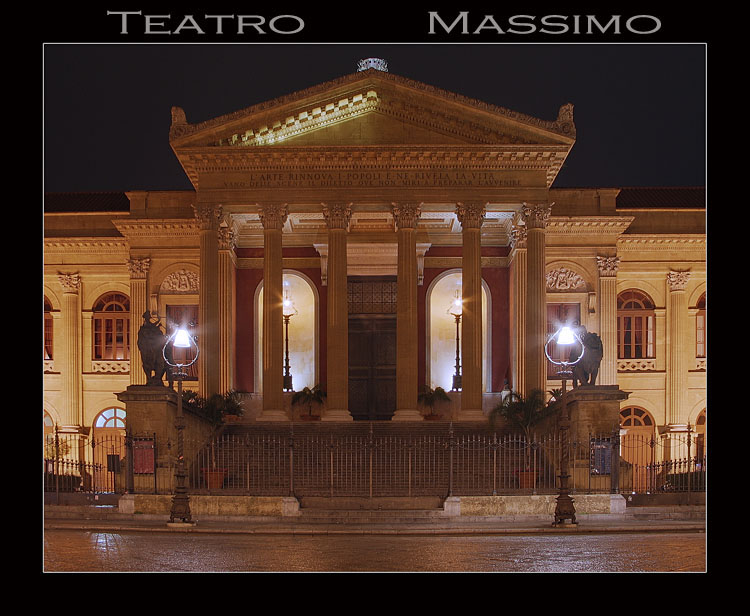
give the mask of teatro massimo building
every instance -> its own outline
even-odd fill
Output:
[[[291,406],[291,392],[320,385],[328,394],[319,412],[321,423],[366,420],[422,422],[426,411],[417,396],[424,386],[448,390],[452,402],[439,407],[443,420],[480,423],[508,389],[524,394],[536,388],[547,392],[561,386],[556,370],[545,354],[546,337],[562,324],[579,324],[602,337],[603,353],[596,385],[627,393],[619,398],[621,426],[659,434],[690,429],[706,437],[706,283],[705,189],[693,187],[634,188],[606,187],[555,188],[555,179],[577,139],[573,105],[563,105],[555,119],[539,119],[395,75],[373,60],[352,74],[201,123],[191,123],[182,108],[172,107],[169,141],[193,188],[189,190],[44,195],[44,417],[46,426],[84,435],[127,423],[121,393],[147,382],[136,340],[146,312],[163,326],[188,325],[201,349],[183,385],[204,395],[242,391],[245,422],[290,422],[308,410]],[[458,298],[461,315],[450,313]]]

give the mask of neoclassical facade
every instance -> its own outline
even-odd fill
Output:
[[[180,108],[173,107],[169,141],[194,190],[46,195],[44,246],[44,421],[83,434],[122,407],[115,394],[146,380],[135,340],[146,311],[167,327],[187,324],[199,338],[200,356],[184,386],[205,393],[245,391],[246,421],[282,422],[291,420],[290,391],[321,384],[328,393],[322,421],[341,422],[356,419],[422,421],[418,393],[424,385],[452,390],[457,371],[462,379],[448,415],[455,421],[481,421],[504,390],[552,389],[560,385],[544,354],[545,338],[561,324],[577,322],[603,338],[604,353],[597,384],[618,386],[630,395],[622,402],[623,422],[663,432],[706,425],[706,296],[705,191],[701,188],[555,188],[554,181],[577,138],[572,105],[564,105],[552,122],[473,100],[371,67],[338,79],[195,125]],[[461,305],[460,319],[448,312],[457,298]]]

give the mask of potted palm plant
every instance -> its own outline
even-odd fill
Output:
[[[311,421],[319,420],[321,416],[312,414],[312,409],[313,405],[320,406],[323,404],[326,397],[326,393],[318,384],[312,388],[306,387],[301,390],[294,393],[291,400],[291,404],[293,407],[298,405],[307,406],[308,411],[308,415],[300,415],[300,419]]]
[[[555,404],[553,399],[549,404],[545,400],[545,393],[540,389],[534,389],[525,397],[515,392],[511,392],[491,410],[489,417],[491,427],[494,428],[499,418],[503,420],[522,433],[525,440],[523,464],[523,468],[518,469],[519,479],[519,487],[523,488],[534,487],[537,473],[532,469],[531,460],[531,445],[533,441],[535,427],[545,420],[559,411],[559,405]]]
[[[183,391],[183,405],[216,425],[224,423],[228,417],[234,418],[243,415],[240,392],[232,390],[223,394],[213,394],[205,398],[192,391]],[[211,453],[210,460],[210,466],[201,469],[208,489],[221,489],[228,474],[228,469],[217,465],[216,458],[215,443],[212,438],[210,449]]]
[[[423,417],[428,420],[436,420],[440,419],[441,415],[434,412],[435,405],[439,402],[450,402],[450,398],[442,387],[437,387],[433,389],[427,385],[424,385],[418,395],[418,402],[428,409],[430,411]]]

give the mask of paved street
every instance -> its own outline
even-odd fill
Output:
[[[480,536],[277,535],[162,533],[129,531],[71,530],[45,530],[44,543],[44,570],[50,572],[114,572],[118,571],[139,572],[701,572],[705,570],[706,549],[704,532],[646,533]]]

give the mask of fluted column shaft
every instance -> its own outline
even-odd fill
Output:
[[[347,285],[347,232],[351,214],[351,207],[349,203],[323,204],[323,212],[328,228],[327,287],[327,408],[322,421],[349,421],[353,419],[348,409],[348,308]]]
[[[199,223],[200,251],[200,274],[198,343],[200,350],[200,356],[198,361],[199,383],[199,394],[206,397],[219,392],[220,338],[219,332],[218,243],[218,222],[222,207],[214,205],[195,206],[196,217]]]
[[[63,394],[62,423],[65,428],[76,428],[83,425],[81,402],[81,339],[80,332],[81,314],[79,296],[81,282],[79,274],[60,274],[58,278],[63,289],[62,303],[63,345],[63,357],[64,374],[61,382]]]
[[[692,345],[684,343],[689,339],[687,335],[687,299],[685,289],[690,276],[689,272],[678,272],[674,271],[668,273],[667,282],[669,293],[669,337],[667,359],[668,388],[667,393],[668,407],[668,423],[672,425],[684,423],[682,419],[686,414],[688,367],[685,354],[685,349],[693,349]]]
[[[462,327],[461,354],[463,367],[462,380],[461,408],[458,419],[470,421],[484,419],[482,408],[482,307],[481,284],[481,227],[484,220],[485,210],[484,203],[457,203],[456,210],[458,219],[462,226]]]
[[[527,230],[527,278],[526,309],[525,387],[524,392],[526,396],[534,389],[546,390],[546,358],[544,350],[546,339],[546,309],[545,248],[546,244],[545,229],[551,210],[551,205],[544,204],[531,206],[524,204],[522,210]]]
[[[603,355],[596,384],[603,385],[617,385],[617,291],[616,287],[617,281],[616,276],[619,265],[619,257],[597,257],[597,263],[599,271],[599,297],[600,335],[603,346]]]
[[[143,367],[141,356],[137,346],[137,339],[138,325],[142,320],[142,316],[147,310],[147,275],[151,262],[150,258],[131,258],[127,263],[130,276],[130,325],[131,329],[130,352],[130,385],[145,385],[147,380]]]
[[[220,348],[220,362],[219,385],[220,392],[227,392],[234,389],[234,339],[233,335],[234,305],[235,292],[234,288],[233,231],[227,227],[219,229],[219,247],[218,260],[219,274],[218,278],[219,294]]]
[[[259,213],[264,230],[263,324],[262,356],[263,364],[263,410],[258,420],[283,421],[289,419],[284,409],[283,392],[283,288],[282,230],[287,217],[286,205],[276,205],[262,206]]]
[[[396,411],[392,420],[417,421],[424,419],[417,409],[418,387],[418,358],[417,337],[418,333],[417,312],[417,287],[418,281],[416,243],[416,226],[421,211],[418,203],[400,203],[393,205],[393,214],[396,221],[398,246],[397,283],[397,333],[396,390]]]

